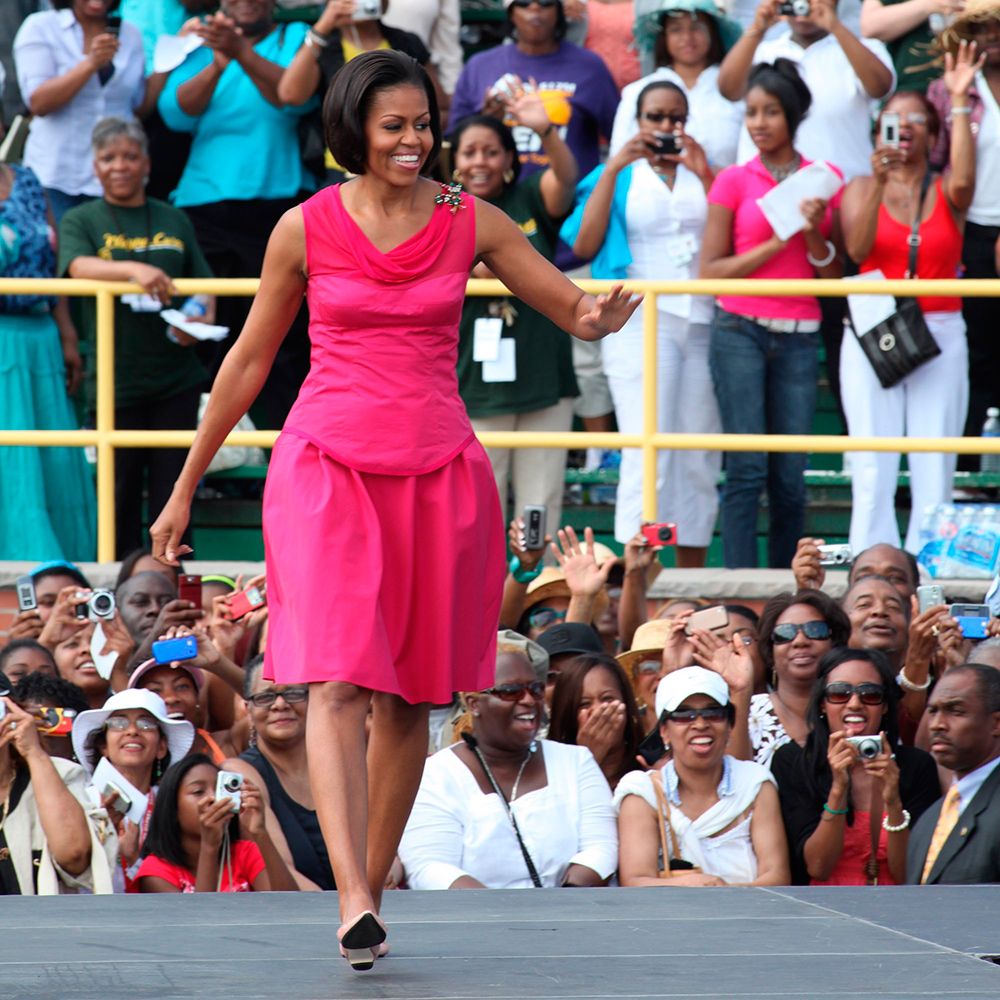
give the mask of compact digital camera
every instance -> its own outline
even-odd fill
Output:
[[[112,618],[116,609],[116,603],[114,593],[106,589],[94,589],[87,601],[76,606],[76,617],[82,619],[87,618],[94,623]]]
[[[381,14],[381,0],[356,0],[355,8],[351,16],[351,20],[356,22],[358,21],[373,20],[380,18]]]
[[[846,566],[852,561],[852,551],[850,545],[846,544],[829,544],[818,546],[820,554],[820,566]]]
[[[809,0],[787,0],[779,5],[779,13],[784,16],[790,16],[805,17],[809,16],[811,9]]]
[[[863,736],[846,737],[846,741],[851,744],[856,748],[859,757],[863,760],[873,760],[881,754],[883,749],[881,737],[876,735],[867,735]]]
[[[228,797],[233,803],[231,811],[236,814],[240,811],[241,803],[241,792],[244,782],[244,777],[241,773],[222,770],[218,773],[215,794],[216,801]]]

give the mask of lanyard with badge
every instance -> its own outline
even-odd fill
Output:
[[[478,318],[474,321],[473,340],[473,361],[482,363],[482,379],[484,383],[509,382],[516,381],[516,342],[515,337],[502,337],[504,326],[511,327],[517,315],[513,306],[506,300],[489,303],[490,316]]]
[[[164,307],[160,300],[154,296],[144,293],[132,293],[121,296],[121,302],[135,313],[159,313]],[[136,260],[140,259],[137,252],[129,243],[129,239],[116,213],[113,205],[105,199],[105,203],[111,218],[114,229],[120,234],[125,244],[128,256]],[[144,263],[149,263],[149,249],[152,243],[151,207],[148,198],[145,202],[146,230]]]

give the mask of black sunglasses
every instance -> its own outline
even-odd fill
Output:
[[[698,718],[713,722],[720,722],[728,719],[729,712],[727,707],[714,706],[697,709],[682,709],[664,712],[664,716],[667,720],[680,723],[692,723]]]
[[[664,121],[668,121],[673,125],[682,125],[686,123],[688,119],[687,114],[676,114],[661,112],[643,112],[641,116],[644,120],[648,121],[654,124],[659,124]]]
[[[792,642],[801,631],[808,640],[825,640],[831,637],[830,625],[824,621],[809,621],[801,624],[785,623],[774,626],[771,636],[773,645],[780,645]]]
[[[272,689],[260,692],[250,696],[247,700],[251,702],[257,708],[268,708],[275,704],[276,700],[280,696],[289,704],[301,703],[307,700],[309,691],[307,686],[294,686],[279,690]]]
[[[526,691],[536,700],[541,700],[545,691],[545,685],[541,680],[527,683],[499,685],[485,690],[482,693],[491,695],[505,702],[515,703],[521,699]]]
[[[863,683],[856,686],[846,682],[832,682],[824,688],[824,699],[831,704],[846,704],[856,692],[863,705],[881,705],[885,700],[885,690],[883,686],[875,683]]]

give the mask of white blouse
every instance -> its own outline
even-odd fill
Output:
[[[447,889],[461,876],[471,876],[490,888],[531,888],[532,882],[511,824],[496,793],[483,794],[474,774],[450,747],[428,758],[417,797],[398,850],[411,889]],[[616,824],[610,789],[589,750],[582,747],[540,740],[547,777],[547,786],[518,796],[511,806],[524,842],[545,887],[559,887],[569,864],[580,864],[593,870],[604,879],[617,869],[618,847]]]
[[[744,117],[744,105],[742,101],[732,102],[723,97],[718,89],[719,66],[713,64],[701,72],[693,88],[689,90],[681,78],[673,69],[662,67],[623,88],[612,131],[609,154],[613,155],[638,131],[637,100],[644,87],[655,81],[666,80],[676,84],[688,96],[689,116],[686,130],[704,149],[710,165],[717,171],[736,162],[738,140]]]
[[[386,25],[416,34],[430,50],[433,63],[443,90],[449,94],[453,93],[457,81],[463,67],[464,57],[460,42],[461,17],[459,0],[395,0],[389,7],[382,20]]]

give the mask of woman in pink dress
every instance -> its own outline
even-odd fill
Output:
[[[311,369],[273,452],[263,504],[270,618],[267,670],[278,684],[310,683],[307,741],[311,784],[340,895],[340,946],[354,969],[371,968],[387,935],[378,914],[381,892],[420,781],[426,752],[429,705],[462,690],[483,690],[492,684],[498,614],[505,566],[502,518],[489,461],[475,437],[458,394],[455,365],[465,281],[480,259],[517,295],[575,336],[594,341],[621,327],[640,301],[619,288],[605,296],[587,296],[535,252],[512,220],[490,205],[424,178],[441,145],[434,89],[418,63],[395,51],[377,51],[352,59],[333,80],[324,107],[328,147],[356,179],[324,190],[283,217],[271,235],[257,296],[245,327],[218,374],[203,422],[169,502],[151,529],[154,555],[172,565],[189,550],[180,543],[197,483],[220,445],[257,394],[304,294],[310,307]],[[371,703],[374,718],[366,753],[365,719]]]

